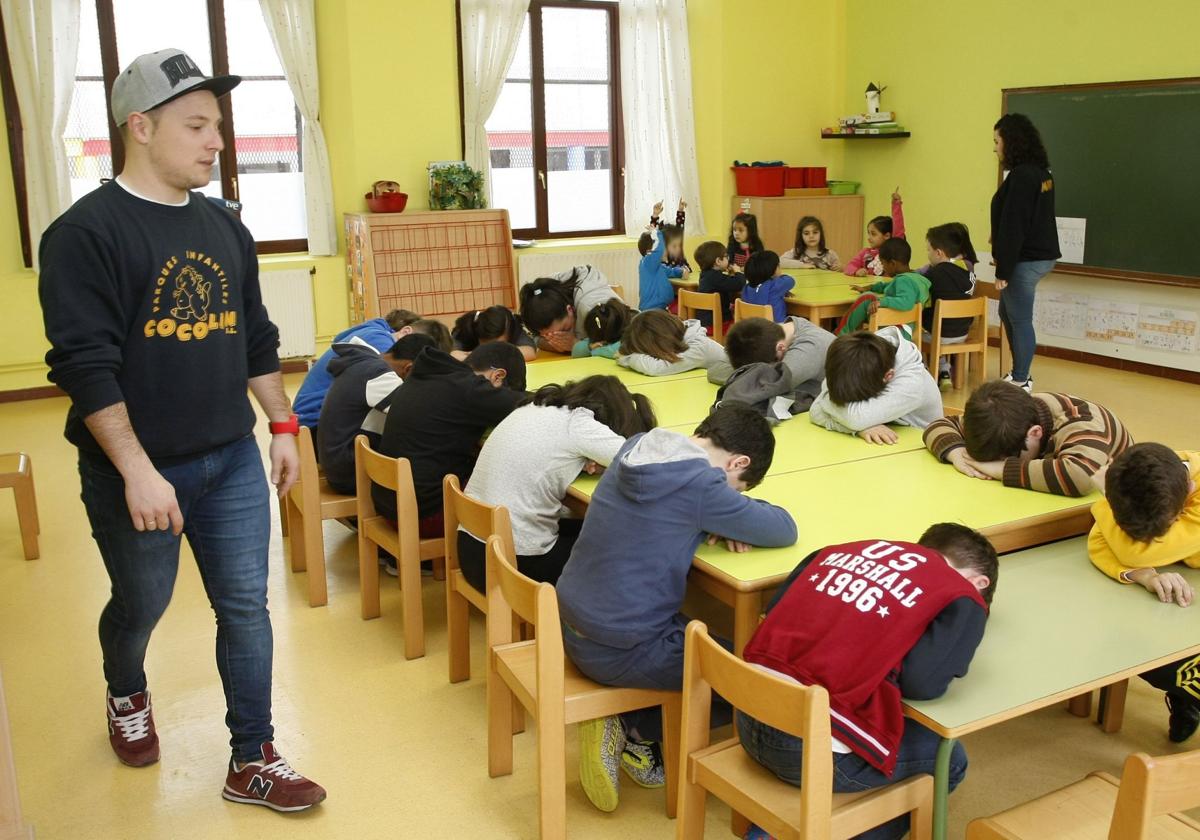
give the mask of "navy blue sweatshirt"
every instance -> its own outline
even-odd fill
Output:
[[[187,206],[167,206],[136,197],[112,181],[83,197],[49,227],[41,239],[39,293],[47,337],[52,347],[46,356],[50,379],[71,397],[65,437],[82,450],[103,454],[83,421],[86,416],[124,401],[134,431],[147,455],[158,462],[194,456],[251,434],[256,419],[247,394],[247,379],[278,371],[278,333],[262,303],[254,241],[242,222],[198,193],[190,193]]]
[[[967,270],[951,262],[944,262],[929,267],[925,275],[930,283],[929,295],[931,303],[923,309],[922,316],[923,329],[932,333],[935,303],[940,300],[971,300],[975,282]],[[942,334],[944,338],[954,338],[966,336],[972,324],[973,318],[953,318],[944,320]]]
[[[699,293],[709,293],[716,292],[720,294],[723,308],[723,317],[727,326],[732,322],[734,301],[738,296],[745,284],[745,280],[742,275],[734,274],[727,274],[715,268],[710,268],[702,271],[699,278],[698,289]],[[706,312],[700,312],[700,321],[706,327],[711,326],[711,315]]]
[[[603,476],[591,498],[582,530],[556,587],[562,619],[595,643],[626,650],[669,631],[684,599],[687,577],[695,553],[707,533],[767,548],[792,545],[797,537],[796,525],[785,509],[748,497],[730,487],[723,471],[711,466],[703,449],[684,435],[661,428],[629,438]]]
[[[1055,214],[1054,183],[1051,171],[1032,164],[1022,164],[1013,168],[993,196],[990,209],[993,258],[996,266],[996,278],[1010,281],[1016,263],[1022,261],[1056,260],[1060,255]]]
[[[933,699],[944,695],[952,679],[965,676],[978,645],[982,640],[988,616],[987,611],[971,598],[963,597],[951,601],[926,628],[923,635],[904,657],[899,674],[898,684],[902,697],[915,700]],[[766,609],[768,614],[782,598],[790,586],[803,572],[820,551],[815,551],[803,560],[780,587]],[[858,652],[848,651],[852,656]]]
[[[354,445],[358,434],[365,435],[373,449],[378,449],[388,410],[394,393],[402,384],[402,380],[380,353],[363,340],[356,337],[349,342],[334,344],[331,349],[333,356],[327,367],[332,383],[324,395],[317,426],[316,449],[319,461],[330,487],[337,492],[350,495],[356,493],[356,469]]]

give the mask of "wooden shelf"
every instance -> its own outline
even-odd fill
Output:
[[[880,140],[898,138],[906,138],[911,136],[910,132],[905,131],[903,132],[895,132],[883,134],[822,134],[820,139],[827,140],[839,139],[842,140]]]

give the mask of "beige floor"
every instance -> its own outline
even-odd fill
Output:
[[[487,777],[480,625],[476,624],[475,680],[452,686],[446,680],[441,586],[426,578],[427,657],[409,663],[402,658],[398,590],[385,587],[382,619],[363,623],[357,615],[356,574],[349,531],[329,524],[330,606],[308,609],[301,578],[286,571],[280,540],[273,541],[270,593],[275,629],[275,718],[280,749],[301,769],[327,786],[331,798],[313,813],[288,818],[220,800],[226,750],[222,695],[214,666],[212,617],[190,559],[185,556],[173,604],[156,632],[147,661],[164,757],[155,767],[135,771],[118,765],[106,745],[96,622],[108,585],[81,508],[72,451],[59,435],[65,400],[0,405],[0,450],[24,449],[34,458],[43,524],[42,560],[22,561],[11,502],[0,497],[0,662],[9,702],[20,788],[27,817],[42,838],[217,838],[263,836],[281,829],[296,838],[473,837],[536,837],[536,796],[532,734],[518,736],[516,773],[496,781]],[[1048,710],[965,739],[972,763],[967,780],[951,800],[951,837],[961,837],[966,822],[1075,779],[1093,769],[1118,770],[1130,751],[1169,752],[1161,696],[1137,684],[1131,694],[1124,731],[1111,737],[1060,709]],[[1175,447],[1196,446],[1195,419],[1200,413],[1198,387],[1050,360],[1037,364],[1038,385],[1100,398],[1127,420],[1139,440],[1157,439]],[[618,812],[604,816],[590,807],[573,775],[567,779],[569,828],[574,838],[673,837],[674,826],[663,814],[661,794],[625,785]],[[728,836],[728,810],[710,800],[708,836]]]

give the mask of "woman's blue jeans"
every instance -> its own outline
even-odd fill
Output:
[[[225,694],[233,755],[240,761],[261,759],[260,744],[272,740],[271,705],[273,638],[267,606],[268,551],[270,528],[269,493],[260,452],[252,435],[178,464],[161,467],[159,471],[174,488],[184,520],[184,533],[192,549],[207,596],[216,616],[216,659]],[[111,596],[99,619],[99,631],[105,678],[112,696],[127,696],[147,688],[144,661],[151,634],[169,604],[177,574],[181,538],[168,531],[138,532],[132,525],[122,477],[106,458],[80,451],[79,464],[83,499],[94,536],[111,581]]]
[[[1024,382],[1029,378],[1030,369],[1036,348],[1036,337],[1033,319],[1035,292],[1038,282],[1055,267],[1055,260],[1017,262],[1007,285],[1000,293],[999,314],[1008,336],[1013,359],[1011,372],[1014,382]]]

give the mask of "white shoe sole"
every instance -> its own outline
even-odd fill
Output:
[[[235,803],[244,804],[261,805],[282,813],[289,813],[307,810],[325,800],[324,796],[319,800],[313,803],[289,807],[280,806],[262,799],[245,797],[232,792],[226,787],[222,792],[222,797],[227,800]]]

